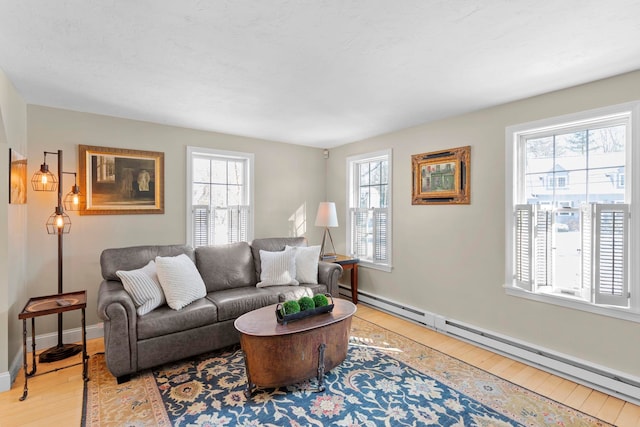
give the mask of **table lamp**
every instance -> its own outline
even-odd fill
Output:
[[[324,227],[324,231],[321,248],[320,259],[336,259],[336,253],[333,241],[329,229],[331,227],[338,227],[338,222],[335,203],[333,202],[320,202],[316,217],[315,226]],[[325,248],[327,236],[328,236],[333,252],[329,253],[325,252]]]

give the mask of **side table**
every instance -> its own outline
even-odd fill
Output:
[[[358,304],[358,267],[359,259],[351,257],[344,255],[336,254],[336,259],[326,261],[333,262],[339,264],[343,267],[343,270],[350,270],[351,294],[353,304]]]
[[[37,370],[36,357],[35,328],[35,318],[38,317],[51,314],[57,314],[80,309],[82,313],[82,353],[83,375],[84,382],[88,380],[87,368],[88,362],[86,347],[86,324],[85,320],[86,298],[86,291],[78,291],[31,298],[17,317],[23,321],[23,361],[25,380],[23,394],[18,400],[23,401],[27,398],[28,391],[27,378],[34,376]],[[27,340],[27,319],[31,319],[32,349],[32,364],[31,371],[28,371]],[[64,368],[70,367],[75,365],[64,366]],[[53,372],[53,370],[43,373]]]

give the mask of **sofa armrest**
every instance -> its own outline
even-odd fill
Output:
[[[342,275],[343,269],[341,265],[334,263],[322,261],[319,261],[318,268],[318,283],[326,285],[328,292],[334,297],[339,297],[339,285],[338,281]]]
[[[109,280],[105,280],[100,284],[97,301],[98,315],[104,322],[104,337],[105,357],[107,366],[114,376],[122,377],[137,371],[137,314],[133,301],[120,282]]]

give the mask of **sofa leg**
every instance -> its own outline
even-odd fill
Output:
[[[122,384],[127,382],[130,381],[132,375],[128,374],[126,375],[125,375],[117,377],[117,384]]]

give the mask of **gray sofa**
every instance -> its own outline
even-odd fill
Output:
[[[318,275],[318,284],[301,284],[297,286],[276,286],[261,288],[255,286],[260,278],[260,250],[281,251],[286,246],[307,246],[306,238],[269,238],[255,240],[250,244],[243,242],[224,245],[193,248],[183,245],[141,246],[103,250],[100,260],[103,280],[100,285],[97,302],[99,316],[104,322],[105,355],[107,367],[120,383],[129,379],[130,375],[138,371],[228,346],[239,342],[239,336],[234,327],[234,320],[246,312],[290,299],[296,299],[306,294],[329,293],[334,296],[338,296],[338,280],[342,273],[342,266],[333,263],[319,262]],[[142,267],[157,256],[169,257],[186,254],[193,260],[206,286],[207,296],[196,301],[177,311],[164,305],[143,316],[138,316],[133,302],[115,272],[121,270],[134,270]]]

